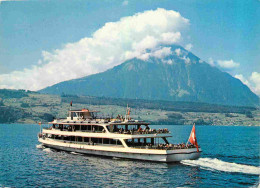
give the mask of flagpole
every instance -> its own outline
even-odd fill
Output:
[[[37,123],[40,125],[40,133],[42,133],[41,122]]]
[[[187,141],[186,146],[188,145],[189,140],[190,136]]]

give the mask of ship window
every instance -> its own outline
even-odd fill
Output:
[[[108,144],[111,145],[115,145],[122,146],[123,145],[121,141],[117,139],[101,138],[95,138],[85,137],[73,136],[69,136],[53,135],[48,135],[52,138],[58,140],[62,140],[66,142],[84,142],[85,144],[89,144],[100,145],[104,144],[104,145]]]
[[[126,144],[130,147],[140,147],[149,145],[153,145],[155,144],[154,142],[154,138],[140,138],[138,139],[129,139],[125,140]]]
[[[122,142],[119,140],[115,139],[101,138],[91,138],[91,141],[95,144],[107,144],[118,145],[122,145]]]
[[[103,144],[110,144],[110,141],[109,143],[110,139],[104,138],[103,140]]]
[[[121,141],[116,139],[112,139],[112,144],[118,145],[122,145]]]
[[[92,127],[92,131],[99,132],[103,131],[104,127],[100,126],[93,125]]]

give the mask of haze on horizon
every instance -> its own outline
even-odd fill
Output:
[[[258,36],[260,25],[257,20],[259,16],[259,1],[240,2],[218,1],[197,2],[181,1],[174,2],[170,1],[103,1],[99,2],[85,1],[60,1],[1,1],[0,30],[1,34],[0,41],[0,88],[4,88],[38,90],[51,85],[67,80],[78,78],[96,73],[101,72],[120,64],[127,60],[135,57],[144,59],[148,49],[159,56],[169,52],[165,49],[159,47],[165,44],[179,44],[213,66],[215,66],[239,79],[258,95],[260,95],[260,78],[259,51]]]

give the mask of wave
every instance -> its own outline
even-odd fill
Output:
[[[233,163],[222,161],[216,158],[201,158],[197,160],[185,160],[181,161],[182,164],[192,166],[198,166],[202,168],[205,168],[209,170],[215,170],[227,172],[243,173],[248,174],[260,175],[260,169],[259,167],[241,164]]]
[[[80,153],[74,152],[70,152],[71,154],[76,155],[82,155]]]
[[[85,155],[80,153],[75,152],[70,152],[71,154],[76,155]]]
[[[37,147],[35,148],[42,149],[45,147],[41,144],[35,146]]]
[[[122,158],[116,157],[112,157],[113,160],[122,160]]]
[[[49,153],[53,151],[49,148],[45,148],[45,149],[42,150]]]

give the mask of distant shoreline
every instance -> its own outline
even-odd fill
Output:
[[[131,109],[131,117],[134,119],[143,120],[149,122],[153,125],[191,125],[195,123],[198,125],[206,125],[213,126],[217,125],[224,126],[260,126],[260,109],[257,107],[247,107],[218,105],[212,104],[191,102],[171,101],[156,101],[137,99],[131,99],[111,98],[87,96],[56,95],[42,94],[35,92],[20,90],[0,90],[0,123],[36,124],[39,122],[51,122],[55,116],[55,118],[63,118],[67,116],[67,111],[70,107],[70,102],[73,101],[72,109],[77,109],[88,108],[99,111],[101,116],[115,117],[119,114],[124,115],[127,104]]]
[[[227,127],[233,126],[238,127],[260,127],[260,125],[201,125],[197,124],[196,126],[212,126]],[[38,123],[21,123],[17,122],[19,123],[0,123],[0,125],[32,125],[39,126]],[[156,126],[164,125],[169,126],[192,126],[192,124],[188,125],[188,124],[183,125],[171,124],[154,124],[152,123],[149,125]],[[43,127],[45,125],[48,125],[48,123],[42,123]]]

